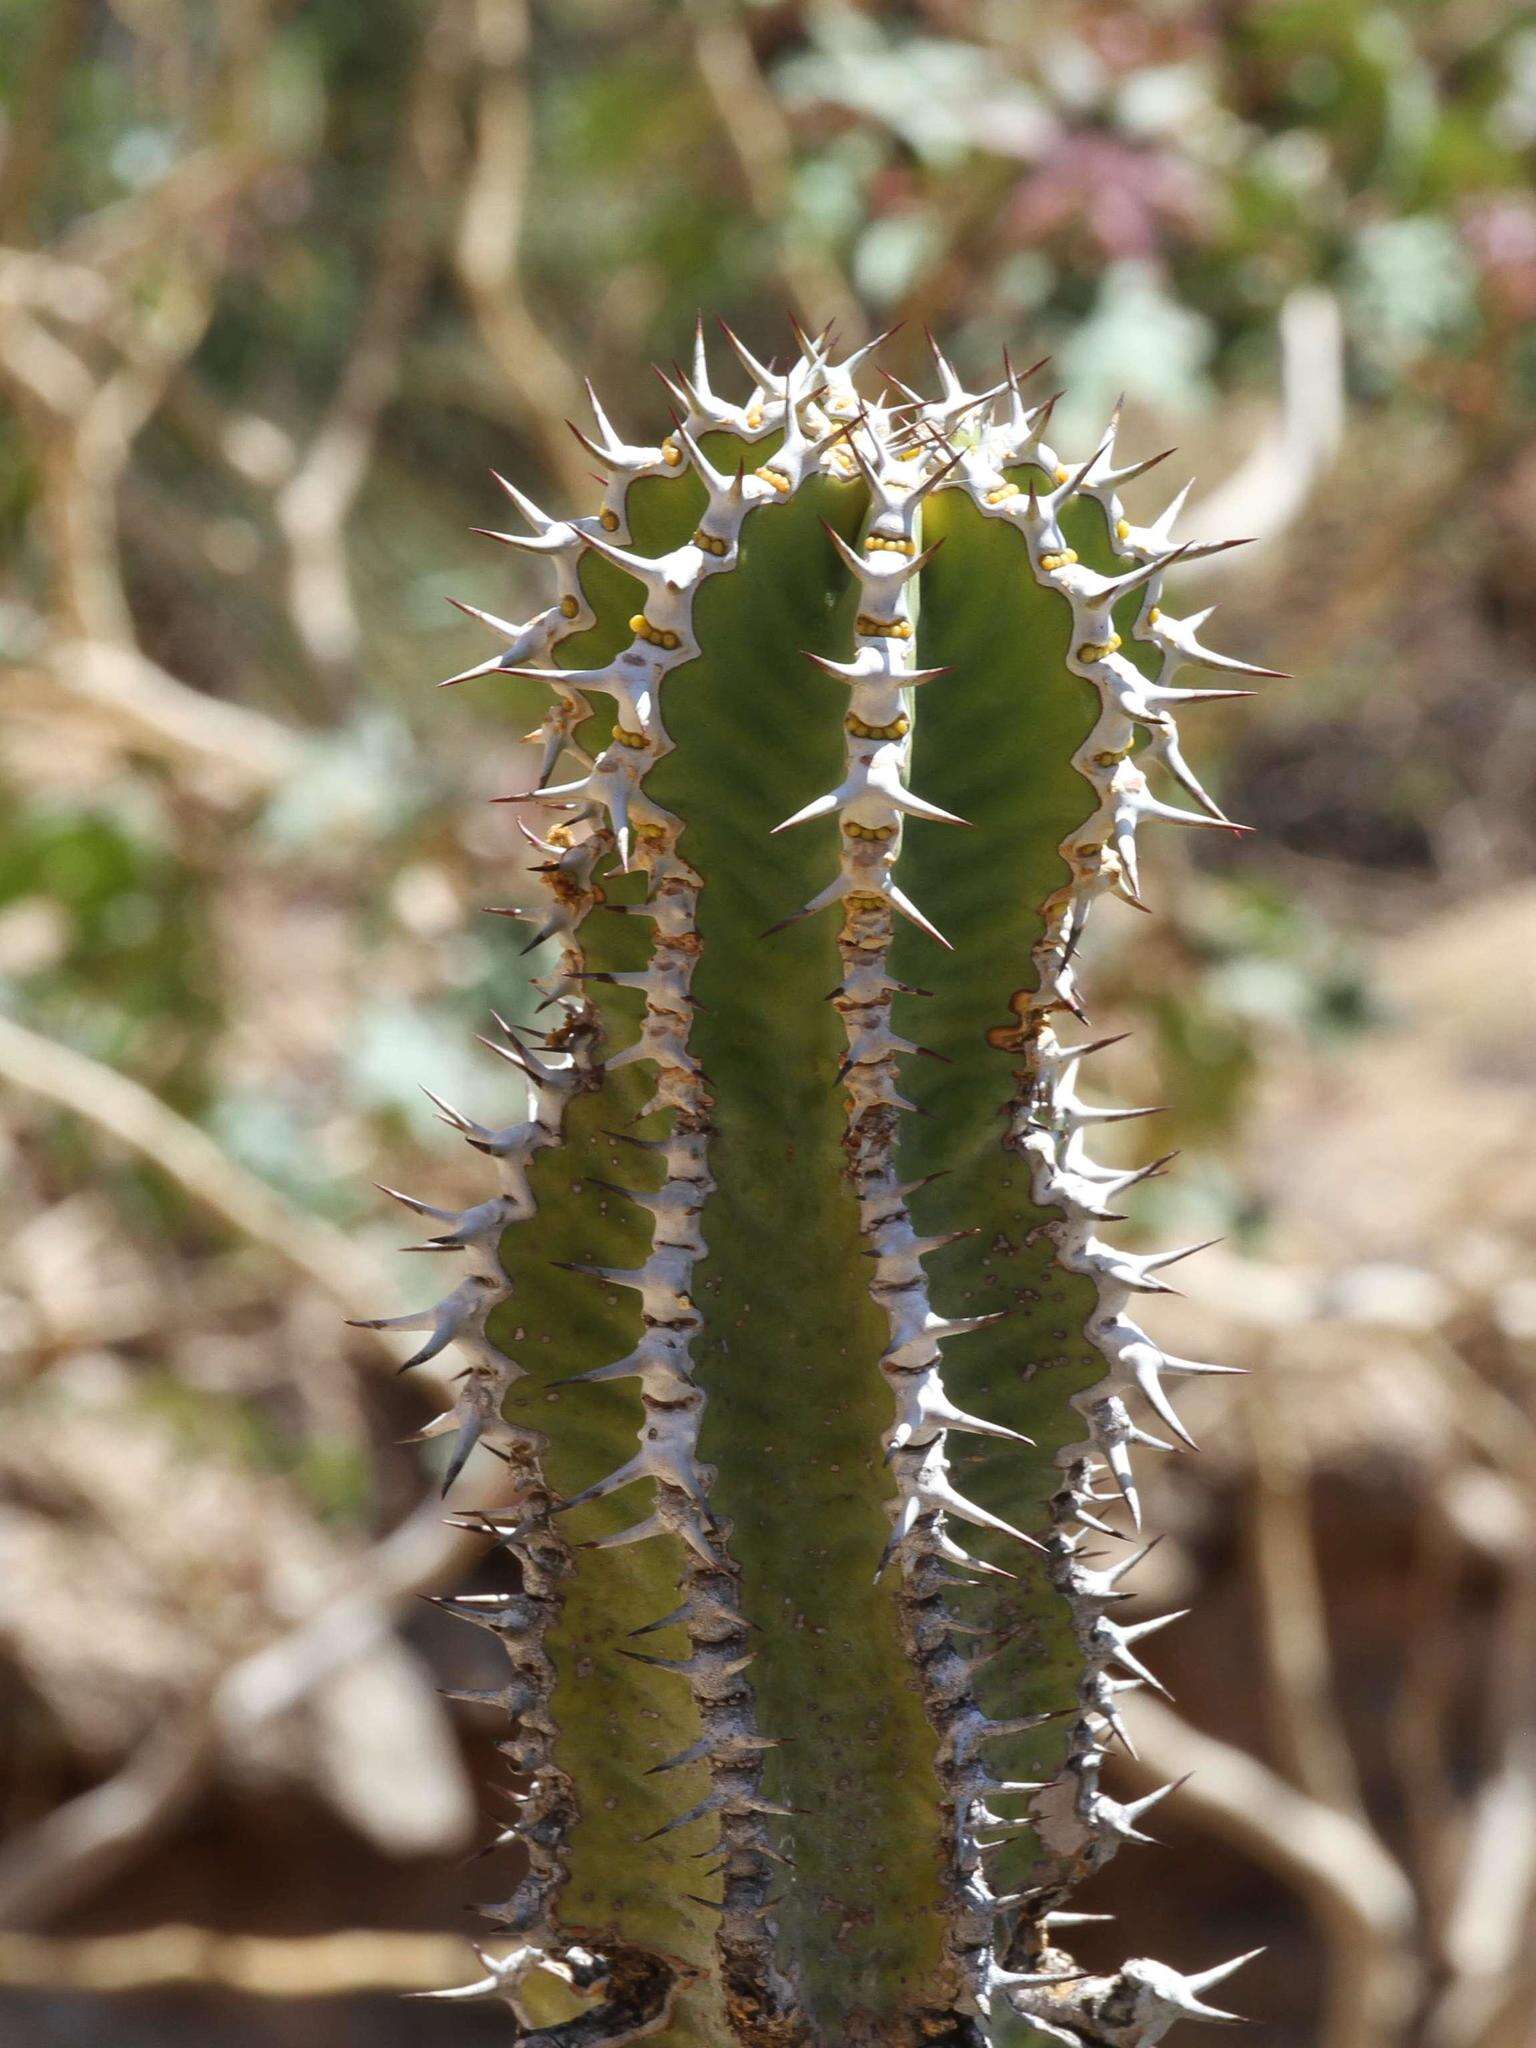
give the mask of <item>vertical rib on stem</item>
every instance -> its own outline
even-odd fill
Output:
[[[657,450],[624,451],[599,413],[610,466],[631,475],[681,467],[684,453],[707,494],[707,507],[689,541],[657,558],[638,555],[596,536],[586,544],[638,581],[645,593],[630,645],[602,670],[580,672],[574,687],[612,696],[618,712],[611,739],[582,779],[560,791],[598,809],[624,861],[646,876],[644,911],[655,930],[645,969],[624,979],[644,994],[640,1037],[606,1062],[611,1070],[639,1062],[653,1070],[655,1090],[638,1115],[670,1114],[669,1136],[639,1142],[664,1165],[659,1189],[622,1191],[652,1215],[650,1252],[638,1270],[594,1274],[639,1293],[644,1328],[632,1353],[583,1377],[639,1379],[642,1411],[638,1450],[629,1462],[564,1503],[573,1508],[641,1477],[654,1481],[654,1507],[639,1523],[602,1540],[605,1548],[667,1532],[680,1542],[682,1604],[653,1626],[680,1625],[689,1651],[682,1659],[631,1649],[628,1656],[685,1679],[700,1719],[701,1738],[657,1769],[703,1763],[710,1791],[657,1832],[666,1834],[708,1814],[717,1825],[722,1889],[716,1938],[728,2010],[739,2039],[767,2048],[790,2048],[809,2039],[792,1984],[776,1962],[769,1896],[773,1850],[764,1817],[779,1810],[761,1794],[762,1756],[773,1745],[759,1734],[747,1668],[752,1660],[727,1528],[710,1509],[711,1473],[698,1459],[698,1437],[706,1396],[695,1380],[691,1348],[702,1321],[692,1298],[695,1264],[708,1253],[701,1220],[714,1184],[709,1167],[713,1097],[690,1044],[701,879],[678,850],[681,822],[643,793],[647,771],[673,749],[662,715],[668,675],[698,658],[693,602],[706,579],[736,569],[742,525],[755,506],[779,503],[779,490],[763,480],[718,472],[684,424]],[[600,524],[616,530],[623,513],[610,503]],[[785,400],[785,433],[794,424]]]

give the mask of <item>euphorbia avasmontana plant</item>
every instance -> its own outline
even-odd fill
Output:
[[[1169,1355],[1136,1318],[1179,1251],[1131,1252],[1106,1240],[1128,1189],[1154,1172],[1095,1161],[1095,1128],[1142,1113],[1089,1100],[1078,955],[1090,906],[1107,895],[1142,909],[1141,827],[1163,823],[1237,832],[1185,763],[1174,711],[1228,691],[1175,686],[1187,667],[1267,674],[1202,645],[1199,619],[1163,610],[1164,574],[1215,548],[1172,540],[1179,500],[1149,526],[1126,516],[1114,425],[1084,460],[1064,457],[1013,370],[990,392],[968,391],[936,348],[938,395],[924,398],[799,334],[784,370],[727,337],[752,387],[741,402],[716,395],[703,350],[668,382],[675,425],[652,446],[625,442],[594,402],[600,508],[559,521],[504,484],[528,531],[493,536],[548,562],[549,604],[522,624],[471,611],[504,645],[470,674],[539,677],[550,689],[535,788],[516,795],[537,860],[538,1015],[497,1024],[529,1106],[501,1128],[440,1108],[497,1169],[500,1190],[459,1215],[410,1200],[468,1269],[436,1309],[395,1322],[432,1333],[413,1362],[459,1347],[449,1484],[481,1441],[510,1466],[511,1504],[471,1521],[517,1560],[519,1589],[447,1600],[505,1650],[505,1683],[472,1694],[508,1715],[508,1884],[467,1996],[503,2000],[514,2040],[557,2047],[654,2039],[690,2048],[1058,2042],[1144,2048],[1181,2016],[1223,2018],[1204,1997],[1238,1962],[1187,1975],[1148,1959],[1089,1973],[1067,1951],[1075,1887],[1139,1832],[1143,1808],[1106,1792],[1100,1773],[1159,1619],[1118,1620],[1140,1555],[1131,1447],[1188,1439],[1170,1396],[1181,1377],[1224,1370]]]

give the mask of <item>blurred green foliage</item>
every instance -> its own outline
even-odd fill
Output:
[[[9,946],[0,944],[0,996],[45,1030],[114,1067],[129,1069],[180,1108],[196,1108],[204,1097],[206,1049],[224,1023],[198,874],[176,852],[162,807],[149,786],[141,783],[86,803],[8,793],[0,817],[0,931],[9,935]]]

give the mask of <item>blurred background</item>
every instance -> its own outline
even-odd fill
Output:
[[[1197,1773],[1157,1814],[1163,1848],[1121,1856],[1097,1889],[1131,1947],[1189,1965],[1268,1942],[1240,1989],[1267,2042],[1338,2048],[1524,2048],[1536,1990],[1536,1052],[1536,446],[1536,14],[1489,0],[1056,0],[741,5],[717,0],[0,0],[0,798],[0,2043],[5,2048],[435,2048],[505,2039],[502,2014],[398,1999],[459,1980],[493,1729],[435,1689],[482,1682],[478,1650],[419,1597],[468,1571],[411,1444],[435,1392],[391,1377],[399,1349],[341,1323],[429,1298],[374,1178],[450,1202],[480,1187],[417,1087],[479,1106],[499,1085],[471,1041],[491,1004],[525,1015],[515,929],[475,914],[521,893],[514,825],[479,799],[523,783],[528,705],[492,678],[438,697],[431,685],[492,651],[446,595],[523,617],[533,588],[464,529],[497,513],[490,464],[556,505],[586,491],[581,372],[641,439],[665,412],[648,365],[684,353],[701,307],[774,353],[789,312],[855,340],[904,319],[885,360],[918,376],[929,319],[976,382],[1051,349],[1079,453],[1124,389],[1127,442],[1198,478],[1183,533],[1261,537],[1187,579],[1190,602],[1222,604],[1214,642],[1298,675],[1196,721],[1191,752],[1255,837],[1235,852],[1156,848],[1157,920],[1104,917],[1093,970],[1096,1026],[1136,1028],[1114,1080],[1167,1102],[1183,1159],[1145,1214],[1159,1230],[1226,1234],[1158,1325],[1177,1349],[1253,1368],[1189,1409],[1205,1454],[1161,1461],[1149,1519],[1170,1533],[1139,1582],[1200,1618],[1159,1641],[1176,1705],[1141,1700],[1127,1789]]]

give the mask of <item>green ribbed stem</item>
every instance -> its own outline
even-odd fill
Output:
[[[714,399],[701,351],[680,399],[698,436],[630,449],[599,415],[599,456],[612,473],[602,518],[561,529],[527,506],[561,602],[513,632],[505,665],[559,664],[593,704],[540,821],[552,933],[536,982],[554,1019],[535,1123],[497,1139],[515,1217],[480,1285],[501,1296],[486,1330],[518,1370],[504,1414],[549,1441],[515,1448],[519,1502],[498,1527],[529,1588],[506,1641],[523,1698],[510,1747],[526,1780],[530,1873],[503,1909],[505,1990],[544,2048],[655,2038],[682,2048],[970,2048],[1042,2039],[1035,2018],[1099,2048],[1149,2048],[1201,1986],[1147,1963],[1084,1979],[1048,1919],[1131,1826],[1098,1783],[1124,1677],[1141,1669],[1091,1533],[1106,1516],[1125,1533],[1126,1450],[1184,1370],[1139,1329],[1136,1293],[1154,1272],[1106,1241],[1113,1175],[1080,1149],[1094,1111],[1075,1090],[1080,925],[1096,897],[1137,894],[1136,825],[1165,812],[1140,769],[1172,743],[1161,690],[1188,661],[1223,665],[1156,608],[1167,535],[1125,519],[1109,454],[1075,477],[1015,392],[990,423],[940,364],[945,393],[913,422],[864,414],[846,375],[812,343],[782,389],[766,371],[744,408]],[[453,1412],[461,1455],[493,1417],[511,1370],[475,1348]],[[555,1385],[638,1355],[645,1376]],[[618,1489],[549,1514],[640,1456]],[[773,828],[829,790],[826,813],[779,835]],[[970,829],[906,814],[924,803],[961,815]]]

